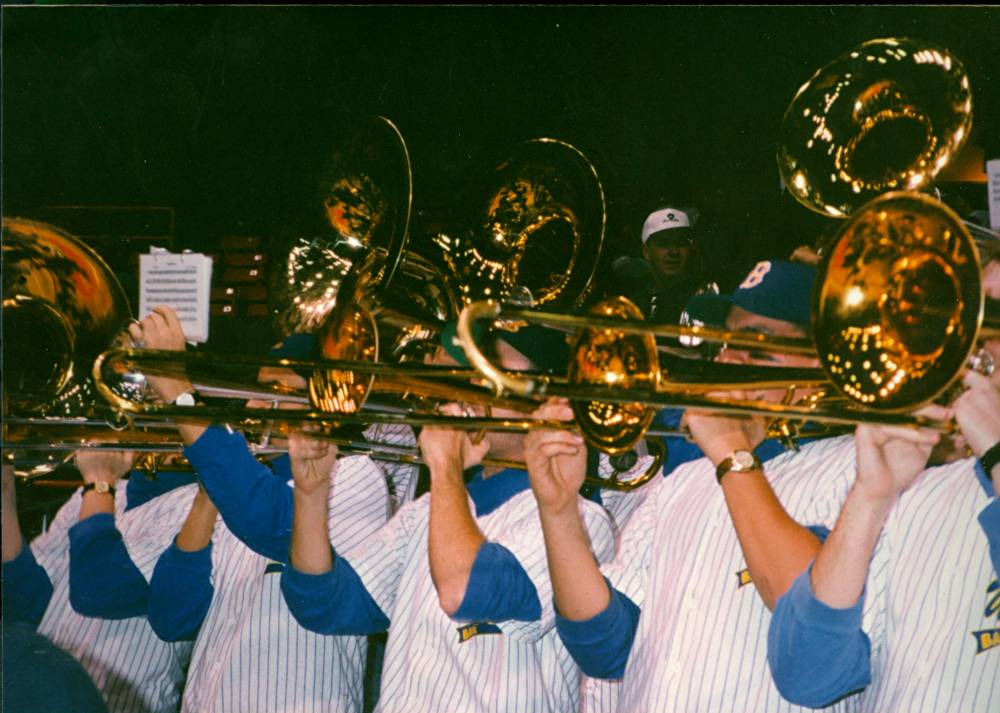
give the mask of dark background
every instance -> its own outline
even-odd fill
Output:
[[[514,142],[546,134],[576,144],[596,166],[609,201],[606,261],[620,253],[638,254],[638,229],[649,210],[668,198],[698,205],[705,219],[707,253],[726,284],[758,257],[778,256],[815,237],[827,224],[780,193],[774,154],[782,114],[797,89],[815,70],[864,40],[888,36],[915,36],[949,48],[964,61],[971,77],[975,108],[973,140],[998,156],[998,8],[853,7],[653,8],[435,7],[10,7],[3,9],[3,212],[31,217],[43,206],[74,204],[171,206],[175,210],[176,246],[212,251],[222,234],[277,234],[318,208],[311,200],[315,159],[330,146],[344,117],[358,113],[379,113],[396,121],[410,149],[414,176],[414,231],[447,220],[468,198],[464,187]]]

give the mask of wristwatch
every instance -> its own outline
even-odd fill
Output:
[[[192,407],[196,405],[195,397],[193,392],[187,391],[180,394],[173,400],[172,405],[186,407]]]
[[[101,494],[110,494],[113,498],[115,494],[115,488],[109,483],[100,479],[99,481],[88,483],[83,486],[82,492],[85,494],[91,490]]]
[[[762,463],[755,453],[745,450],[736,450],[732,454],[721,461],[717,467],[716,473],[717,481],[721,484],[722,477],[731,472],[747,472],[762,469]]]

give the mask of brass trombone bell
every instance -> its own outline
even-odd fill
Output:
[[[388,119],[379,115],[357,118],[346,128],[325,159],[320,171],[318,194],[307,208],[309,223],[282,260],[282,272],[274,281],[274,303],[282,306],[276,313],[277,324],[284,333],[313,332],[323,323],[337,302],[342,283],[355,264],[376,249],[387,259],[382,261],[380,280],[390,280],[406,244],[412,200],[412,172],[407,148],[398,128]]]
[[[832,217],[846,217],[867,201],[889,191],[929,188],[935,175],[953,158],[968,137],[973,119],[969,79],[961,62],[948,50],[908,38],[886,38],[866,42],[821,68],[799,89],[784,115],[778,153],[778,164],[783,181],[792,195],[810,210]]]
[[[93,249],[78,239],[52,225],[16,218],[4,217],[2,222],[4,391],[6,402],[15,413],[51,413],[72,411],[77,404],[85,402],[90,365],[98,354],[107,347],[130,318],[130,311],[125,294],[110,268]]]
[[[651,326],[641,321],[638,309],[621,296],[595,306],[587,316],[560,315],[500,306],[494,302],[472,303],[459,317],[458,334],[469,361],[492,382],[498,392],[529,396],[552,395],[571,399],[582,430],[596,446],[611,451],[628,447],[641,436],[653,415],[648,406],[685,406],[733,413],[762,414],[834,423],[876,422],[929,426],[949,431],[952,427],[901,414],[939,397],[956,379],[978,341],[1000,334],[1000,325],[984,319],[980,265],[976,247],[961,221],[944,205],[920,193],[892,193],[866,204],[840,231],[820,268],[814,293],[813,330],[815,342],[686,326]],[[825,375],[818,383],[830,383],[855,405],[802,407],[694,397],[692,384],[674,384],[662,375],[654,353],[656,336],[693,336],[734,345],[819,356]],[[474,343],[472,325],[477,319],[576,327],[569,384],[522,377],[497,369]],[[806,384],[779,368],[769,368],[775,380],[786,379],[785,386]],[[626,408],[617,405],[625,399],[608,397],[615,390],[634,399]],[[727,388],[710,382],[711,391]]]

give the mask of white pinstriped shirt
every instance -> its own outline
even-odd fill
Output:
[[[770,613],[750,582],[741,585],[740,575],[747,567],[710,460],[702,459],[679,466],[668,478],[657,479],[626,527],[615,562],[603,568],[611,583],[643,610],[620,689],[621,698],[617,706],[607,699],[594,701],[605,709],[646,713],[652,711],[752,711],[756,713],[808,710],[783,701],[772,682],[767,661],[767,635]],[[799,453],[789,452],[772,459],[765,466],[765,474],[788,513],[800,524],[832,527],[855,474],[855,450],[851,436],[805,444]],[[848,710],[857,703],[853,699],[838,704],[837,709]]]
[[[170,713],[176,711],[191,649],[190,642],[166,643],[158,638],[144,617],[113,620],[84,617],[73,611],[69,601],[69,529],[78,521],[83,493],[78,490],[59,511],[47,531],[32,542],[31,549],[37,561],[48,573],[54,592],[37,631],[77,658],[93,679],[112,713]],[[115,520],[129,554],[136,566],[148,580],[160,555],[169,545],[188,512],[197,487],[189,485],[172,490],[126,512],[126,488],[118,488],[115,498]]]
[[[474,711],[547,712],[578,710],[580,672],[554,632],[554,612],[542,532],[532,491],[524,490],[490,513],[476,519],[486,539],[504,546],[514,554],[536,588],[543,613],[538,621],[494,622],[503,633],[478,635],[459,643],[459,625],[442,612],[429,570],[428,551],[429,495],[405,505],[364,551],[344,554],[377,604],[391,620],[378,709],[384,713],[442,713]],[[605,561],[613,555],[613,533],[609,517],[600,506],[580,498],[580,504],[596,556]]]
[[[981,651],[974,632],[999,628],[1000,594],[985,535],[976,517],[990,501],[973,472],[975,461],[968,459],[927,470],[913,486],[902,495],[887,522],[873,559],[866,589],[866,609],[873,608],[881,623],[872,639],[872,682],[861,696],[864,711],[911,713],[988,713],[1000,710],[1000,646]]]
[[[211,711],[228,713],[289,712],[357,713],[362,707],[366,638],[354,636],[323,636],[301,628],[290,614],[280,590],[280,572],[264,574],[271,561],[249,549],[218,519],[213,537],[212,558],[214,596],[196,641],[181,710],[196,713]],[[339,552],[349,552],[363,545],[386,521],[390,505],[385,475],[369,458],[356,456],[337,459],[329,501],[330,539]]]

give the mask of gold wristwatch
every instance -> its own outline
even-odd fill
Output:
[[[716,473],[717,481],[721,484],[722,477],[730,472],[747,472],[762,469],[762,463],[754,452],[746,450],[736,450],[732,454],[721,461],[717,467]]]
[[[88,491],[93,490],[97,493],[104,494],[110,494],[113,498],[115,494],[115,488],[107,482],[102,480],[84,484],[82,491],[85,495]]]

